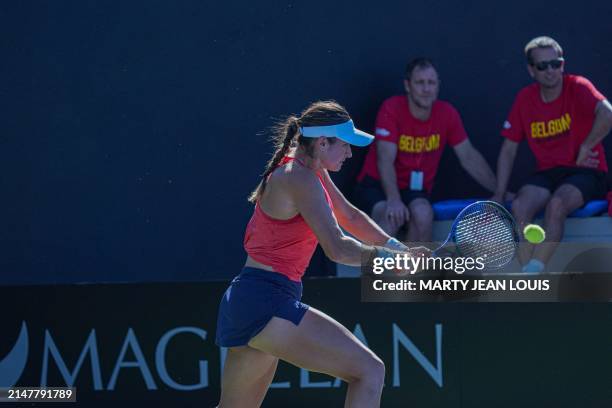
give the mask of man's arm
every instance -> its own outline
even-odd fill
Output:
[[[497,163],[497,186],[495,194],[493,197],[494,201],[503,202],[504,197],[511,174],[515,157],[518,149],[519,143],[506,139],[505,139],[500,150]]]
[[[595,158],[596,154],[592,152],[592,149],[605,138],[612,128],[612,106],[608,100],[603,100],[598,102],[595,109],[595,117],[591,131],[583,143],[581,144],[576,163],[578,165],[589,167],[597,167],[599,163],[599,159]]]
[[[397,179],[394,164],[397,154],[397,146],[395,143],[383,141],[376,141],[377,145],[377,165],[380,176],[383,189],[388,200],[401,200],[399,189],[397,185]]]
[[[408,210],[402,201],[397,182],[397,176],[394,165],[397,154],[397,146],[395,143],[378,140],[376,145],[377,151],[377,166],[381,179],[381,183],[387,199],[387,209],[385,215],[395,221],[396,224],[401,226],[408,220],[410,215]]]
[[[461,165],[477,182],[485,188],[493,193],[496,193],[496,179],[494,174],[490,167],[482,155],[474,147],[468,139],[467,139],[453,147]]]

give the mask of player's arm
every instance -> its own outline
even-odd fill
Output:
[[[612,106],[608,100],[602,100],[597,103],[595,110],[595,116],[592,128],[585,141],[581,144],[577,159],[576,164],[589,166],[589,160],[593,160],[593,156],[592,149],[603,140],[612,128]],[[599,163],[598,159],[594,159],[596,163],[594,167]]]
[[[337,219],[341,227],[362,242],[372,245],[384,245],[391,237],[386,234],[371,218],[348,201],[334,183],[326,170],[321,171],[323,181],[332,201],[334,207],[333,212]]]
[[[407,208],[402,201],[397,181],[397,176],[394,165],[397,154],[397,144],[390,142],[378,140],[376,145],[377,151],[377,165],[382,185],[387,201],[387,211],[385,215],[393,218],[398,225],[402,225],[410,216]]]
[[[362,255],[364,251],[372,253],[375,249],[370,246],[364,245],[353,238],[344,235],[326,200],[322,186],[317,177],[309,172],[295,172],[291,181],[286,187],[295,206],[317,238],[325,254],[334,262],[355,266],[361,265]]]
[[[453,147],[454,151],[457,156],[462,167],[480,184],[485,188],[495,194],[497,184],[495,176],[489,165],[481,154],[471,143],[468,138],[467,139]]]
[[[508,183],[510,178],[519,143],[513,141],[508,139],[505,139],[500,150],[497,163],[497,185],[494,197],[496,201],[502,201],[507,190]]]

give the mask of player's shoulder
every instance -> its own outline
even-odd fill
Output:
[[[310,172],[302,165],[296,160],[291,159],[274,169],[270,175],[268,182],[275,182],[279,184],[289,184],[298,180],[304,180],[302,179],[307,178]]]
[[[312,188],[319,185],[319,180],[315,172],[301,164],[296,162],[292,162],[286,169],[287,169],[284,175],[284,180],[288,186],[303,186],[308,189]]]
[[[320,183],[318,178],[313,171],[294,161],[274,170],[268,180],[268,185],[272,190],[293,196],[296,195],[301,196],[315,191],[320,188]]]

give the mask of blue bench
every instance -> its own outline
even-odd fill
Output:
[[[454,200],[446,200],[433,203],[434,219],[437,220],[451,220],[455,218],[464,207],[482,199],[456,199]],[[571,217],[583,218],[597,216],[608,210],[608,204],[606,200],[594,200],[589,202],[584,206],[574,211],[570,216]],[[504,204],[507,209],[510,209],[511,205],[510,200]]]

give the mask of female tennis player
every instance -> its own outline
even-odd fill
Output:
[[[261,182],[248,199],[255,204],[254,213],[246,229],[244,244],[248,256],[242,272],[234,279],[222,298],[219,311],[216,338],[217,345],[229,348],[223,371],[220,408],[259,407],[274,376],[279,358],[297,366],[343,379],[348,385],[345,407],[379,407],[385,372],[383,362],[342,325],[322,312],[300,302],[302,291],[301,279],[318,242],[332,261],[349,265],[360,265],[363,253],[389,253],[388,249],[410,251],[407,247],[389,236],[366,215],[348,202],[331,180],[328,171],[338,171],[345,160],[351,157],[351,145],[366,146],[373,140],[372,136],[354,128],[353,122],[344,108],[331,100],[312,103],[299,117],[292,116],[276,126],[276,151],[268,163]],[[344,228],[357,239],[346,236],[340,227]]]

